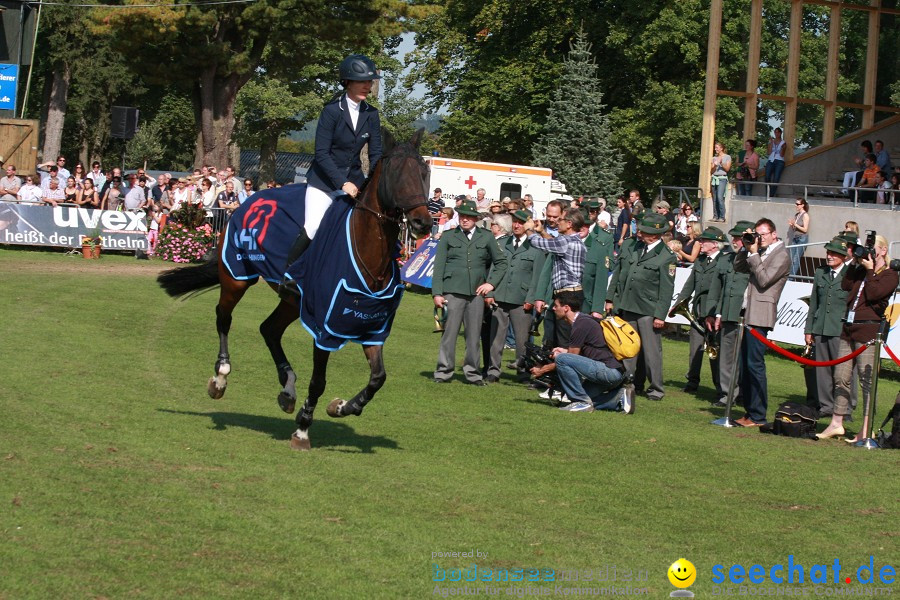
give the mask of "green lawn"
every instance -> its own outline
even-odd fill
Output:
[[[700,598],[711,595],[713,565],[786,564],[789,554],[808,567],[840,561],[850,576],[874,554],[875,565],[900,565],[897,479],[900,452],[855,450],[838,441],[804,441],[709,425],[721,412],[682,392],[687,341],[665,340],[666,398],[660,404],[638,399],[636,414],[571,414],[556,410],[510,379],[486,388],[431,383],[439,339],[432,331],[430,297],[407,293],[385,349],[388,382],[361,417],[333,421],[323,411],[331,397],[349,398],[365,384],[368,370],[362,351],[353,344],[332,357],[327,388],[311,431],[313,452],[291,452],[288,443],[294,422],[276,407],[276,373],[256,328],[275,303],[274,293],[260,285],[252,289],[236,312],[231,340],[233,372],[225,398],[211,401],[204,390],[218,351],[213,314],[217,292],[182,302],[170,300],[154,283],[160,264],[115,255],[92,262],[52,252],[0,250],[0,345],[4,376],[0,391],[0,598],[415,598],[435,595],[434,564],[444,571],[477,564],[479,569],[545,568],[557,571],[617,569],[619,587],[626,572],[648,576],[629,585],[648,588],[648,597],[665,598],[673,590],[665,571],[680,556],[692,561],[699,573],[692,589]],[[805,397],[801,367],[769,354],[770,416],[781,401]],[[285,342],[304,389],[310,371],[311,339],[299,326],[291,326]],[[896,377],[881,382],[878,422],[898,391]],[[480,558],[433,558],[433,552],[481,552]],[[711,393],[707,364],[702,392]]]

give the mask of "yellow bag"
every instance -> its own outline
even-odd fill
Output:
[[[640,337],[636,331],[628,322],[617,316],[612,316],[604,318],[600,322],[603,330],[606,343],[614,357],[620,361],[626,359],[635,357],[639,353],[641,345]]]

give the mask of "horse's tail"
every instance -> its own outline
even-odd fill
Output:
[[[169,296],[175,297],[201,290],[214,287],[220,285],[218,270],[218,257],[213,257],[212,259],[201,265],[171,269],[163,272],[157,277],[157,282]]]

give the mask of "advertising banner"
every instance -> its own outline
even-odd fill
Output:
[[[0,244],[28,245],[79,248],[83,236],[100,234],[104,248],[114,250],[147,250],[147,232],[146,217],[143,212],[119,211],[108,211],[62,206],[54,207],[42,204],[0,202]]]
[[[401,277],[403,281],[426,288],[431,288],[432,284],[432,276],[434,265],[434,261],[438,240],[428,240],[422,244],[416,252],[411,256],[402,269]]]
[[[0,109],[11,110],[15,110],[16,106],[18,75],[19,66],[15,64],[0,64]]]

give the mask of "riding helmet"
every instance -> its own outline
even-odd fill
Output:
[[[381,79],[381,75],[378,74],[375,64],[371,59],[366,56],[358,54],[354,54],[347,57],[341,62],[339,70],[340,74],[340,80],[359,81],[366,81],[370,80]]]

